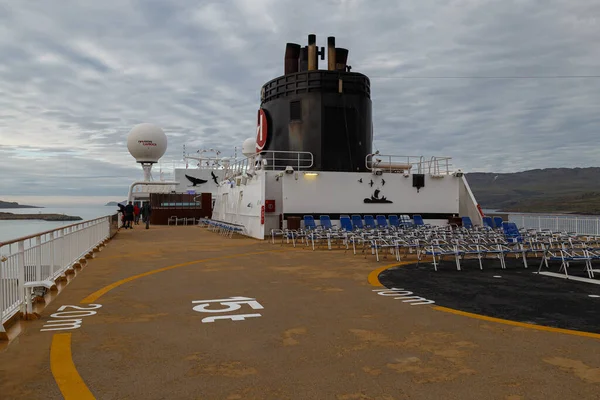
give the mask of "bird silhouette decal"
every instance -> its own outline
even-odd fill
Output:
[[[211,175],[213,180],[215,183],[216,184],[218,185],[218,177],[213,173],[215,172],[211,171]]]
[[[363,181],[361,177],[358,181],[359,183],[363,183]]]
[[[385,181],[383,178],[381,183],[383,187],[385,185]]]
[[[370,180],[370,185],[372,188],[374,184],[373,180]]]
[[[186,174],[185,176],[193,185],[191,186],[197,186],[197,185],[206,183],[208,181],[202,179],[193,177]]]

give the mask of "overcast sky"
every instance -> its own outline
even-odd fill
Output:
[[[338,47],[350,48],[349,65],[371,78],[375,139],[374,147],[391,154],[452,156],[454,163],[466,171],[510,172],[543,167],[600,166],[600,78],[572,76],[600,75],[600,3],[596,0],[418,0],[301,0],[101,0],[0,0],[0,200],[10,195],[109,196],[125,199],[129,182],[141,176],[141,171],[127,151],[125,139],[132,126],[142,122],[156,123],[165,130],[170,144],[165,160],[180,160],[184,142],[191,149],[217,147],[229,156],[244,139],[254,136],[261,84],[283,73],[283,57],[286,42],[306,43],[308,33],[316,33],[318,46],[326,46],[326,36],[335,35]]]

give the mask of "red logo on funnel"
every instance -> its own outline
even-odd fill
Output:
[[[258,152],[262,151],[267,141],[267,136],[268,128],[266,115],[264,109],[259,109],[257,117],[257,126],[256,147],[256,151]]]

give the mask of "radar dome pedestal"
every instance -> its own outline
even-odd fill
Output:
[[[167,149],[167,136],[161,128],[153,124],[147,123],[143,123],[137,125],[132,128],[128,135],[127,142],[127,146],[130,153],[138,163],[142,164],[144,172],[144,180],[148,182],[151,178],[150,172],[153,164],[158,162],[160,158],[164,155]]]

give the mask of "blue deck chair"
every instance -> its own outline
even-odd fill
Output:
[[[501,217],[495,217],[493,218],[494,228],[503,228],[503,221]]]
[[[514,242],[522,243],[523,239],[516,224],[512,222],[503,222],[502,226],[505,237],[508,242],[509,242],[516,243]]]
[[[353,225],[351,220],[349,216],[347,215],[341,215],[340,218],[340,222],[342,230],[349,232],[352,232],[353,230]]]
[[[424,220],[423,219],[421,215],[413,215],[413,220],[415,225],[420,226],[425,226]]]
[[[322,228],[327,229],[333,229],[331,221],[329,215],[320,215],[320,223]]]
[[[376,215],[376,220],[378,227],[386,228],[388,227],[388,223],[386,217],[383,215]]]
[[[485,227],[492,228],[492,229],[494,228],[493,223],[492,217],[488,217],[483,217],[483,223]]]
[[[365,227],[369,228],[370,229],[375,229],[376,227],[375,220],[373,216],[371,215],[365,215],[364,217]]]
[[[473,227],[472,221],[471,221],[470,217],[466,216],[462,216],[464,217],[461,217],[462,221],[463,228],[464,227],[468,229],[472,229]]]
[[[353,227],[354,225],[354,229],[363,229],[363,224],[362,217],[359,215],[353,215],[351,216]]]
[[[316,224],[312,215],[304,215],[304,219],[305,229],[309,230],[318,228],[317,227]]]
[[[388,217],[389,221],[389,224],[394,227],[399,227],[400,223],[399,219],[397,215],[389,215]]]

